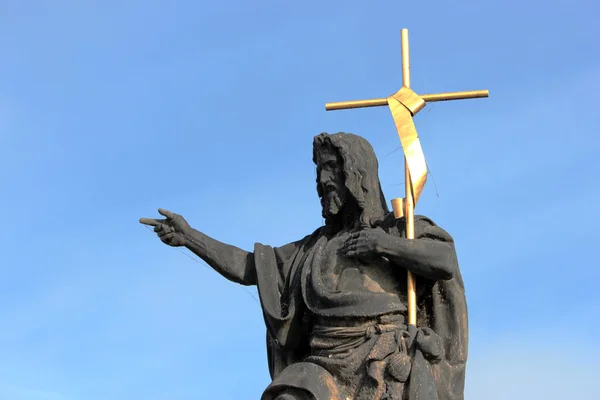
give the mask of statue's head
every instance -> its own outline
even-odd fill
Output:
[[[317,168],[317,191],[321,200],[323,216],[328,224],[334,224],[342,218],[351,214],[357,219],[356,224],[365,227],[372,227],[386,216],[388,212],[378,175],[378,162],[372,147],[364,138],[350,133],[340,133],[332,134],[322,133],[314,138],[313,149],[313,159]]]

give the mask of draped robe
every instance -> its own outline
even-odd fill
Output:
[[[342,399],[342,395],[336,383],[336,372],[310,362],[310,342],[314,318],[333,318],[342,317],[346,319],[374,318],[397,311],[406,310],[402,296],[385,293],[375,293],[358,290],[332,290],[324,285],[321,268],[323,263],[323,250],[332,236],[327,231],[324,226],[301,240],[279,247],[272,247],[260,244],[255,244],[254,255],[258,290],[267,331],[267,348],[269,368],[273,381],[263,395],[262,400],[273,400],[279,392],[288,388],[303,389],[315,400]],[[417,327],[430,327],[441,339],[444,351],[442,359],[431,363],[417,350],[412,358],[412,366],[406,392],[409,400],[462,400],[467,356],[467,312],[463,281],[458,268],[451,279],[434,281],[417,276]],[[426,217],[415,216],[415,240],[437,240],[453,244],[452,237]],[[395,220],[390,213],[378,227],[392,235],[401,237],[404,233],[404,219]],[[401,266],[390,265],[387,267],[399,269],[401,274],[407,273]]]

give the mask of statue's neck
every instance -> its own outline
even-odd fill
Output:
[[[361,214],[358,207],[344,207],[332,222],[330,225],[331,227],[330,231],[335,234],[343,232],[348,232],[358,230],[360,226],[360,218]]]

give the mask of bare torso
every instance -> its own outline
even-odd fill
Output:
[[[323,252],[323,262],[321,268],[323,282],[330,292],[364,292],[385,293],[395,295],[402,304],[406,304],[405,287],[405,274],[383,257],[378,257],[366,260],[346,256],[340,251],[344,244],[352,233],[342,232],[330,239],[327,243]]]

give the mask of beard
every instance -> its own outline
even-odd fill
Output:
[[[339,214],[344,204],[344,199],[341,195],[338,190],[330,190],[325,193],[321,199],[322,209],[322,216],[325,218],[329,218],[335,216]]]

